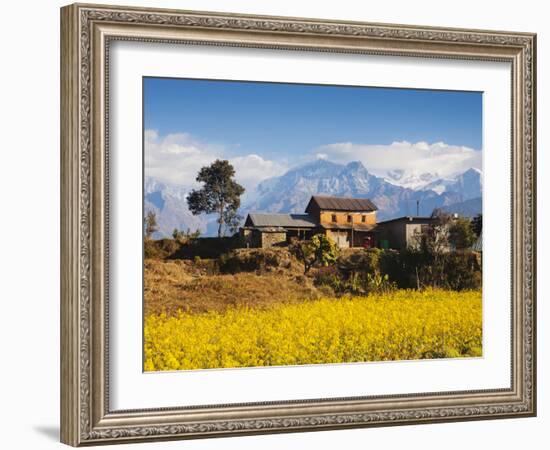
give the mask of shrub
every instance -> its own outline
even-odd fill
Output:
[[[322,267],[317,270],[314,275],[314,284],[317,286],[325,286],[330,288],[336,294],[340,293],[344,291],[344,280],[341,273],[336,266],[328,266],[326,267]]]
[[[474,252],[466,251],[446,252],[435,257],[425,252],[413,249],[409,249],[398,252],[389,252],[384,254],[381,260],[381,273],[387,274],[390,280],[395,281],[399,288],[415,288],[436,287],[457,290],[477,289],[481,288],[481,266]]]
[[[344,272],[359,271],[371,273],[375,273],[380,271],[380,264],[381,256],[384,251],[377,248],[370,248],[368,249],[352,249],[342,252],[337,261],[337,265],[340,270]]]
[[[293,241],[290,247],[292,253],[304,266],[304,274],[307,274],[312,267],[318,266],[325,267],[335,263],[339,253],[339,249],[335,242],[327,236],[323,234],[316,234],[308,241]]]
[[[474,231],[474,229],[470,220],[466,218],[456,218],[449,227],[449,242],[455,249],[459,250],[463,250],[471,247],[475,242],[477,237]]]

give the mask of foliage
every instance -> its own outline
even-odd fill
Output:
[[[376,248],[366,249],[343,252],[338,258],[336,266],[327,267],[319,269],[315,275],[315,284],[318,286],[329,286],[335,294],[342,294],[363,295],[369,293],[377,293],[390,292],[396,288],[396,284],[391,281],[387,273],[382,273],[381,268],[381,258],[385,251]]]
[[[472,229],[472,230],[476,236],[477,237],[479,237],[482,231],[482,226],[483,218],[482,220],[482,215],[481,213],[472,219],[471,225]]]
[[[476,236],[472,228],[471,221],[466,218],[455,218],[449,226],[449,242],[454,249],[459,250],[463,250],[471,247],[474,243],[476,239]]]
[[[145,371],[289,365],[370,361],[425,359],[482,356],[482,304],[480,291],[455,292],[429,289],[422,291],[401,290],[390,293],[339,299],[325,299],[295,304],[280,304],[268,309],[233,308],[225,311],[202,314],[190,314],[181,311],[170,317],[163,314],[146,316],[144,332]]]
[[[440,255],[449,250],[449,227],[452,222],[452,216],[443,210],[436,208],[432,213],[432,217],[434,220],[431,224],[424,228],[422,232],[417,234],[415,241],[409,249],[418,250],[436,259]]]
[[[172,235],[172,236],[174,240],[184,244],[199,238],[201,234],[200,228],[199,230],[198,228],[195,232],[191,232],[190,228],[187,228],[187,231],[184,232],[175,228],[174,229]]]
[[[478,257],[474,252],[460,252],[452,252],[446,255],[444,263],[446,271],[446,279],[444,285],[447,288],[455,290],[481,289],[482,283],[481,262]]]
[[[144,220],[145,231],[145,235],[146,239],[151,239],[152,235],[157,231],[158,231],[158,226],[155,212],[149,210]]]
[[[419,289],[425,287],[432,287],[452,289],[468,289],[481,287],[481,265],[475,261],[475,256],[470,252],[462,251],[470,248],[475,241],[475,237],[468,219],[456,218],[441,210],[435,209],[431,216],[436,220],[417,235],[416,243],[398,254],[391,257],[398,260],[388,264],[391,268],[390,278],[395,281],[401,287],[415,287]]]
[[[293,241],[290,247],[291,251],[304,266],[304,273],[307,274],[313,266],[318,266],[325,267],[336,262],[339,253],[339,249],[335,242],[324,234],[316,234],[308,241]]]
[[[377,248],[370,248],[366,249],[360,249],[344,250],[338,258],[337,263],[338,268],[343,272],[360,271],[372,273],[380,271],[380,258],[386,250],[382,250]]]
[[[199,190],[192,190],[187,199],[189,210],[195,215],[203,213],[210,214],[215,212],[218,216],[218,237],[223,236],[225,231],[235,232],[239,225],[241,218],[237,212],[240,206],[240,196],[244,193],[245,189],[233,179],[235,175],[235,171],[232,165],[226,160],[216,160],[209,166],[202,167],[199,172],[196,178],[196,182],[203,183],[203,187]]]
[[[330,288],[332,292],[337,294],[345,292],[345,281],[341,273],[336,266],[328,266],[320,268],[315,272],[314,277],[314,284],[317,286],[326,286]]]
[[[480,289],[482,280],[481,271],[481,265],[475,253],[470,251],[449,251],[435,256],[415,249],[407,249],[400,251],[387,251],[382,254],[380,260],[380,273],[388,275],[390,280],[394,281],[399,288],[415,288],[420,289],[428,287],[436,287],[444,289],[464,290],[473,289]]]

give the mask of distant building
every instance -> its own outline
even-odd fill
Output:
[[[262,248],[285,245],[294,237],[303,240],[311,238],[318,225],[308,214],[266,214],[252,213],[247,216],[243,227],[240,230],[241,245],[248,248]]]
[[[254,213],[248,214],[244,225],[240,231],[241,242],[244,247],[259,247],[263,248],[288,244],[292,238],[303,239],[308,239],[315,234],[323,233],[332,239],[342,248],[353,247],[371,247],[375,245],[376,212],[378,208],[368,199],[322,196],[312,196],[307,206],[304,214],[264,214]]]
[[[437,219],[432,217],[410,216],[405,216],[377,223],[377,229],[378,235],[378,246],[382,248],[403,249],[418,246],[418,236],[426,231]]]

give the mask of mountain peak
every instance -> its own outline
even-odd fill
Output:
[[[297,167],[296,170],[304,169],[309,168],[331,168],[338,167],[341,165],[322,158],[317,159],[310,162]]]
[[[363,164],[359,161],[350,161],[345,167],[350,170],[356,171],[360,170],[364,170],[367,171],[367,170]]]
[[[473,167],[463,172],[462,176],[467,176],[465,175],[472,176],[481,176],[482,174],[481,170]]]
[[[339,164],[331,162],[327,160],[323,159],[318,159],[313,161],[297,167],[289,171],[281,177],[291,176],[292,177],[299,176],[312,177],[316,177],[331,176],[340,170],[343,166]]]

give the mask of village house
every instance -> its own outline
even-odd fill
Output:
[[[249,213],[240,231],[241,243],[244,247],[266,247],[286,245],[292,238],[307,239],[316,234],[322,233],[334,240],[340,248],[353,247],[371,247],[375,245],[376,212],[377,208],[369,199],[337,197],[316,195],[311,197],[304,214],[269,214]]]
[[[248,248],[263,248],[288,245],[292,239],[306,240],[319,233],[329,236],[340,248],[359,247],[368,248],[372,247],[402,249],[418,245],[418,236],[437,220],[431,217],[406,216],[378,222],[376,216],[377,207],[371,200],[364,198],[337,197],[321,195],[314,195],[310,200],[303,214],[275,214],[249,213],[240,232],[241,246]]]
[[[433,224],[437,219],[432,217],[410,216],[405,216],[377,223],[376,229],[378,233],[378,246],[382,248],[389,248],[401,250],[407,248],[415,247],[419,245],[418,236],[425,232],[427,228]]]

